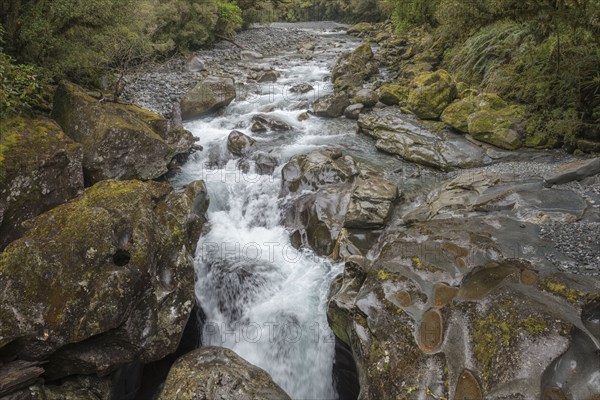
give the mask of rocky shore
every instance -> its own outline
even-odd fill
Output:
[[[415,43],[395,36],[385,25],[360,24],[348,32],[365,40],[351,51],[340,54],[331,69],[331,92],[312,103],[299,102],[283,116],[272,103],[239,122],[211,151],[216,165],[235,164],[239,170],[280,179],[277,193],[251,192],[254,208],[268,208],[267,197],[274,201],[292,246],[346,267],[330,286],[326,319],[337,340],[333,376],[353,383],[340,392],[347,399],[595,399],[600,396],[598,355],[600,351],[600,157],[526,148],[523,107],[458,82]],[[124,97],[133,104],[116,104],[66,81],[58,85],[51,118],[11,119],[0,145],[0,399],[131,399],[142,394],[157,399],[290,399],[269,374],[224,347],[197,347],[200,326],[205,320],[195,282],[208,277],[193,275],[199,237],[221,227],[208,223],[209,191],[205,182],[194,179],[174,188],[180,165],[198,154],[197,139],[180,122],[218,113],[240,99],[237,84],[278,81],[278,65],[255,66],[265,56],[293,50],[302,61],[314,58],[321,44],[313,29],[340,30],[340,24],[315,23],[252,28],[195,55],[193,60],[175,59],[128,76]],[[272,278],[283,280],[271,263],[233,263],[226,259],[212,261],[224,276],[209,272],[219,283],[218,307],[236,317],[235,299],[251,302]],[[301,142],[299,125],[320,119],[351,129],[318,144]],[[230,293],[231,280],[251,293]],[[267,215],[255,223],[261,232],[268,229]],[[227,208],[224,198],[216,197],[217,207]],[[248,213],[249,201],[240,210],[241,219]],[[295,89],[310,92],[305,82]]]

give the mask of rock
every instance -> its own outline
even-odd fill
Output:
[[[375,29],[372,23],[365,22],[361,22],[352,26],[347,30],[347,34],[351,35],[355,35],[359,36],[370,32]]]
[[[203,61],[197,56],[195,56],[187,63],[187,67],[190,72],[197,72],[195,73],[201,72],[205,70],[205,65]]]
[[[448,125],[463,133],[468,133],[468,117],[479,109],[478,108],[475,103],[475,102],[467,98],[467,99],[458,100],[449,105],[443,112],[441,116],[441,120]]]
[[[313,42],[303,42],[298,48],[299,50],[304,51],[314,51],[316,47],[316,44]]]
[[[261,74],[257,79],[257,82],[261,83],[272,82],[276,82],[278,78],[278,75],[276,71],[271,70]]]
[[[193,182],[178,194],[169,184],[135,181],[104,181],[93,186],[77,199],[57,207],[28,222],[28,231],[19,239],[11,243],[0,256],[0,348],[3,354],[29,360],[51,360],[46,366],[46,379],[53,380],[75,374],[93,374],[106,375],[122,365],[135,361],[146,363],[158,360],[175,351],[195,300],[193,256],[204,222],[209,199],[203,182]]]
[[[399,104],[405,102],[408,98],[408,89],[402,84],[389,83],[384,84],[377,90],[380,101],[386,105],[390,106]]]
[[[242,158],[238,164],[241,169],[245,173],[253,172],[259,175],[272,175],[279,164],[279,160],[275,157],[264,152],[254,152],[251,156]],[[254,166],[253,170],[250,168]]]
[[[240,56],[242,60],[252,60],[261,59],[265,57],[260,53],[255,51],[243,50],[240,52]]]
[[[353,51],[342,55],[337,60],[332,73],[332,79],[335,89],[344,91],[356,88],[363,85],[361,84],[370,77],[378,72],[378,65],[374,60],[374,56],[369,43],[365,42]]]
[[[216,111],[230,104],[236,97],[236,89],[232,78],[209,76],[185,94],[181,102],[181,110],[183,119],[192,119],[201,117]]]
[[[398,196],[398,190],[397,186],[391,182],[381,178],[375,177],[368,177],[368,179],[359,178],[356,183],[345,218],[344,227],[351,228],[360,228],[367,229],[383,227],[388,220],[392,207]]]
[[[83,154],[82,147],[67,137],[56,123],[46,118],[27,119],[19,117],[4,122],[0,136],[0,251],[23,233],[21,223],[76,196],[84,185],[82,164]]]
[[[299,84],[292,86],[289,90],[289,92],[299,94],[304,94],[314,90],[314,87],[308,83],[301,83],[303,84]]]
[[[309,113],[305,111],[298,115],[297,120],[301,122],[310,119],[310,115]]]
[[[580,140],[577,140],[577,149],[578,149],[583,152],[587,153],[596,154],[600,154],[600,141],[595,141],[582,139],[578,139]]]
[[[366,107],[362,104],[354,104],[349,106],[344,110],[344,114],[346,118],[354,120],[358,120],[360,114],[363,110]]]
[[[313,103],[312,107],[315,115],[322,117],[334,118],[342,116],[344,114],[344,110],[351,104],[347,97],[344,93],[335,94],[329,95],[322,97]]]
[[[237,156],[241,156],[247,153],[254,144],[255,140],[241,132],[236,130],[234,130],[229,134],[227,142],[227,147],[229,151],[233,154]]]
[[[247,362],[229,349],[213,347],[203,347],[185,355],[176,361],[169,373],[159,400],[200,399],[243,400],[290,400],[289,396],[275,383],[267,372]]]
[[[362,104],[366,107],[373,107],[379,100],[377,93],[369,89],[360,89],[356,94],[352,100],[352,104]]]
[[[443,111],[457,96],[456,89],[451,76],[445,70],[439,70],[435,72],[424,73],[417,76],[412,83],[414,87],[409,93],[407,106],[416,116],[422,119],[438,119],[441,115]]]
[[[469,134],[476,139],[496,146],[504,149],[513,150],[517,149],[522,146],[523,130],[522,123],[525,112],[524,108],[520,106],[510,106],[499,110],[481,110],[471,114],[468,118],[468,126]]]
[[[540,398],[546,388],[568,385],[583,394],[598,393],[590,381],[592,353],[598,348],[589,334],[585,334],[586,342],[571,338],[569,332],[582,324],[579,310],[596,301],[600,281],[557,273],[522,259],[505,258],[515,253],[515,244],[521,242],[525,247],[540,245],[530,233],[520,233],[519,224],[506,219],[450,217],[442,220],[420,223],[392,232],[378,241],[383,244],[371,252],[380,256],[373,262],[359,258],[348,258],[344,274],[333,283],[328,308],[329,323],[336,336],[351,347],[358,369],[362,399],[418,398],[428,392],[439,398],[458,398],[453,396],[467,396],[474,399]],[[581,345],[576,351],[578,370],[575,379],[566,375],[568,361],[561,359],[570,345]],[[523,270],[535,271],[539,276],[536,283],[522,284],[519,277]],[[439,287],[445,287],[449,295],[439,296]],[[535,258],[544,250],[526,255]],[[545,379],[545,370],[554,376]],[[471,295],[464,296],[467,287]]]
[[[488,162],[489,158],[480,147],[470,142],[461,136],[450,132],[442,132],[436,133],[409,115],[403,114],[399,109],[386,108],[382,109],[375,109],[359,116],[358,124],[361,132],[377,139],[376,145],[378,149],[392,154],[396,154],[409,161],[444,170],[455,168],[467,168],[482,165]]]
[[[131,105],[116,104],[109,102],[101,102],[89,95],[76,85],[63,80],[56,90],[52,115],[68,136],[83,146],[83,168],[86,185],[90,185],[102,180],[111,179],[139,179],[146,180],[158,178],[168,172],[168,166],[176,155],[189,151],[196,141],[191,133],[181,128],[171,128],[167,120],[156,114]]]
[[[566,165],[562,168],[560,172],[545,181],[544,186],[547,187],[563,184],[574,181],[580,181],[588,177],[600,174],[600,157],[588,160],[584,160]]]
[[[293,128],[286,122],[274,116],[269,115],[265,114],[258,114],[252,117],[253,124],[251,128],[252,132],[258,132],[265,131],[269,129],[273,131],[288,131]]]

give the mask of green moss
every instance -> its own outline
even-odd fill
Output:
[[[380,269],[379,271],[378,269],[377,276],[380,281],[390,280],[389,279],[393,276],[384,270]]]
[[[587,294],[585,292],[569,288],[563,283],[555,281],[551,278],[547,278],[542,283],[542,288],[561,297],[574,304],[580,304],[583,302],[594,300],[600,298],[600,294],[593,293]]]

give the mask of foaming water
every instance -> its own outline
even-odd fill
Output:
[[[206,181],[211,200],[208,212],[210,230],[199,242],[195,266],[197,276],[196,295],[207,317],[203,331],[203,345],[215,345],[230,348],[250,362],[268,371],[276,382],[294,399],[337,399],[332,373],[335,348],[334,338],[326,320],[326,308],[329,286],[342,267],[307,250],[298,250],[291,246],[289,232],[281,225],[281,166],[292,156],[343,141],[342,137],[353,133],[349,123],[315,118],[300,122],[298,117],[316,97],[331,92],[331,85],[324,82],[330,72],[333,53],[322,55],[308,62],[284,57],[285,65],[277,67],[282,75],[277,84],[251,89],[232,103],[222,115],[209,117],[188,123],[186,127],[199,137],[205,151],[196,154],[185,164],[173,183],[180,186],[197,179]],[[253,169],[244,174],[226,150],[227,137],[234,128],[252,137],[266,150],[278,158],[280,165],[272,176],[254,174]],[[293,128],[289,131],[255,134],[248,130],[253,116],[264,111],[265,106],[270,108],[268,115],[285,122]],[[299,83],[309,83],[316,89],[302,96],[291,95],[288,88]],[[328,33],[324,40],[332,40],[333,35]]]

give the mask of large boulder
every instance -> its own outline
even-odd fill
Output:
[[[345,110],[351,103],[346,94],[341,93],[324,96],[315,101],[312,106],[314,114],[321,117],[334,118],[339,117],[343,115]]]
[[[178,193],[168,184],[136,181],[104,181],[93,186],[78,198],[51,210],[28,222],[28,231],[19,239],[11,243],[0,256],[0,342],[0,353],[28,360],[51,360],[45,367],[47,379],[51,380],[75,374],[107,374],[122,365],[135,361],[146,363],[160,359],[175,351],[195,301],[193,258],[196,245],[205,221],[204,214],[208,206],[207,191],[202,181],[194,182]]]
[[[131,105],[117,104],[96,99],[74,84],[64,81],[58,87],[55,94],[52,116],[61,126],[67,135],[83,146],[83,164],[85,180],[88,185],[107,179],[138,179],[145,180],[158,178],[168,172],[168,166],[176,155],[189,151],[196,142],[192,134],[179,127],[171,127],[169,121],[156,114]]]
[[[352,104],[362,104],[366,107],[373,107],[379,100],[379,96],[375,91],[368,89],[360,89],[355,95],[352,99]]]
[[[377,91],[379,96],[379,101],[389,106],[393,105],[397,105],[403,103],[408,99],[408,95],[409,91],[407,87],[399,83],[387,83],[379,87]]]
[[[444,110],[441,116],[441,120],[448,125],[457,130],[464,133],[468,133],[468,119],[471,114],[481,110],[499,110],[508,106],[508,104],[496,94],[488,93],[483,93],[476,96],[468,96],[455,101]]]
[[[62,130],[55,122],[45,118],[27,119],[18,117],[5,122],[0,129],[0,252],[10,242],[19,237],[23,231],[21,223],[76,196],[84,185],[82,164],[83,154],[82,147],[64,134]]]
[[[464,168],[478,166],[488,163],[490,158],[483,149],[460,135],[446,131],[434,131],[417,120],[412,116],[402,113],[398,108],[383,108],[359,115],[358,124],[361,132],[376,139],[376,147],[380,150],[388,153],[395,154],[409,161],[444,170],[455,168]]]
[[[421,119],[438,119],[444,110],[457,96],[457,90],[452,78],[449,73],[443,70],[425,73],[418,75],[412,83],[413,87],[408,96],[407,105],[408,109]]]
[[[360,165],[351,156],[343,156],[340,151],[326,149],[292,158],[282,169],[282,196],[288,196],[284,209],[284,223],[292,232],[292,240],[295,246],[312,248],[317,254],[337,258],[350,254],[360,254],[361,250],[353,242],[353,235],[369,236],[370,240],[362,240],[368,243],[378,235],[365,232],[381,229],[389,219],[394,205],[398,197],[398,190],[396,184],[380,177],[373,176],[370,171],[361,169]]]
[[[353,51],[342,55],[337,60],[332,73],[332,80],[336,90],[353,90],[361,86],[365,80],[378,72],[378,66],[374,59],[374,55],[369,43],[365,42]]]
[[[275,383],[267,372],[247,362],[229,349],[214,347],[204,347],[187,354],[176,361],[169,373],[159,400],[207,400],[211,399],[232,400],[290,400],[289,396]]]
[[[514,150],[520,148],[523,143],[524,131],[522,122],[525,114],[525,107],[513,105],[497,110],[491,110],[487,109],[478,111],[472,114],[468,118],[468,124],[469,134],[476,139],[496,146],[508,150]]]
[[[209,76],[186,93],[181,102],[181,110],[183,119],[191,119],[198,118],[216,111],[230,104],[236,98],[236,90],[233,78]]]

